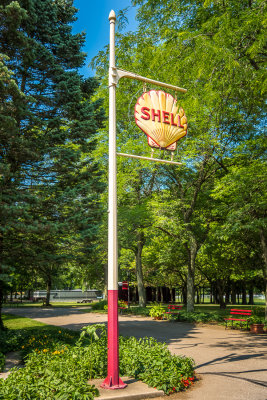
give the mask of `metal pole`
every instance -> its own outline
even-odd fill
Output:
[[[170,164],[178,165],[182,165],[182,163],[180,162],[176,162],[162,159],[158,159],[149,157],[133,155],[124,153],[117,153],[117,156],[121,156],[125,157],[138,159],[151,161],[156,162]]]
[[[118,262],[117,233],[117,181],[116,176],[117,172],[116,163],[116,82],[114,78],[115,60],[115,26],[116,16],[113,10],[109,13],[110,29],[110,39],[109,82],[109,198],[108,202],[109,206],[108,225],[108,367],[107,376],[101,385],[103,388],[112,389],[121,389],[127,386],[119,377],[119,356],[118,333]]]

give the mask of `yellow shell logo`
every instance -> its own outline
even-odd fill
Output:
[[[136,123],[139,127],[148,137],[148,143],[150,147],[165,149],[173,151],[176,149],[176,142],[181,138],[187,134],[187,119],[183,109],[177,105],[175,98],[171,95],[162,91],[152,90],[144,93],[138,100],[135,106],[135,117]]]

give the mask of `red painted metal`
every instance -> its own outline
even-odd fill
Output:
[[[118,333],[118,290],[108,290],[108,366],[107,377],[100,386],[107,389],[124,389],[127,385],[119,377],[119,356]]]

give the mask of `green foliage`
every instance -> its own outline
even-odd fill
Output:
[[[253,308],[252,315],[258,316],[260,317],[264,317],[264,311],[263,307],[258,306],[254,306]]]
[[[248,318],[249,323],[252,324],[262,324],[266,323],[264,309],[261,307],[254,307],[252,313],[251,317]]]
[[[0,161],[0,194],[2,205],[0,212],[1,227],[0,225],[0,308],[2,301],[3,293],[12,279],[14,287],[17,281],[31,287],[33,276],[41,277],[49,289],[52,283],[52,279],[73,264],[79,267],[88,265],[90,258],[93,266],[91,275],[95,276],[96,239],[101,211],[99,196],[105,186],[99,180],[101,174],[91,152],[95,145],[95,132],[102,126],[103,117],[100,100],[93,102],[92,97],[98,84],[94,78],[83,79],[77,72],[84,62],[85,54],[80,50],[85,40],[85,34],[72,34],[71,25],[77,12],[72,0],[44,0],[40,2],[36,0],[26,1],[7,1],[0,4],[0,91],[1,95],[0,114]],[[2,325],[0,318],[0,330]]]
[[[105,310],[105,306],[107,306],[107,300],[101,300],[101,301],[93,303],[91,307],[92,310]]]
[[[264,39],[266,27],[266,4],[265,0],[245,1],[196,1],[184,2],[171,1],[134,0],[133,4],[137,9],[138,27],[136,31],[116,35],[116,64],[120,68],[135,72],[141,75],[187,88],[188,92],[184,95],[178,94],[178,100],[185,110],[189,123],[188,137],[178,142],[177,159],[184,164],[179,169],[123,159],[118,160],[120,223],[120,245],[128,249],[133,248],[137,223],[141,221],[139,228],[143,233],[142,269],[145,283],[157,286],[160,279],[170,286],[187,287],[187,306],[192,310],[194,299],[193,287],[196,271],[199,278],[216,287],[220,303],[223,308],[226,285],[233,279],[244,277],[253,286],[253,277],[264,264],[258,248],[266,246],[266,228],[264,220],[266,205],[264,154],[264,130],[266,81]],[[149,153],[145,137],[134,124],[131,107],[142,92],[142,85],[137,82],[119,81],[117,93],[118,143],[120,151],[145,155]],[[102,50],[93,62],[101,83],[98,95],[102,96],[107,85],[108,53]],[[97,154],[102,156],[105,164],[107,148],[106,129],[102,131]],[[153,180],[152,195],[145,197],[148,187]],[[151,221],[154,229],[146,228]],[[259,274],[262,283],[264,277]]]
[[[162,318],[164,314],[165,310],[162,306],[161,304],[156,304],[150,308],[149,315],[154,318]]]
[[[70,353],[67,351],[61,350],[57,350],[53,353],[43,352],[39,354],[36,352],[31,353],[26,362],[25,367],[13,372],[8,377],[5,381],[1,380],[0,385],[0,399],[16,400],[19,399],[41,399],[45,400],[60,399],[66,399],[87,400],[92,399],[98,394],[98,390],[93,386],[87,384],[87,373],[86,364],[83,368],[79,368],[76,363],[80,356],[75,352]]]
[[[128,303],[126,301],[122,300],[119,299],[118,302],[118,307],[125,308],[129,307],[128,306]]]
[[[264,324],[264,317],[261,317],[256,315],[252,315],[252,316],[248,318],[249,325],[256,324]]]
[[[88,326],[82,328],[82,331],[80,335],[80,341],[84,343],[85,339],[89,339],[90,344],[99,340],[100,338],[101,332],[102,334],[105,330],[105,324],[96,324]],[[98,330],[100,333],[99,335],[97,332]]]
[[[127,314],[136,315],[149,316],[150,308],[151,307],[143,307],[135,306],[131,306],[131,307],[124,310],[124,313]]]
[[[207,322],[222,322],[224,321],[224,317],[228,312],[223,313],[214,311],[215,312],[190,312],[182,311],[178,314],[180,315],[176,318],[180,321],[193,322],[209,323]]]
[[[13,371],[6,380],[0,380],[0,399],[13,400],[30,398],[31,400],[74,399],[78,400],[87,399],[92,399],[98,394],[97,389],[87,383],[89,378],[105,378],[107,371],[107,334],[101,323],[94,326],[85,327],[79,339],[73,337],[71,332],[59,330],[40,335],[35,331],[35,336],[20,336],[25,364],[23,368]],[[120,337],[120,374],[131,376],[144,381],[149,385],[163,390],[167,393],[180,390],[188,386],[194,379],[194,364],[191,359],[171,355],[166,345],[158,342],[152,338],[138,339]],[[100,330],[101,334],[94,335]]]
[[[0,371],[1,373],[4,369],[5,363],[5,357],[3,353],[1,351],[0,353]]]
[[[183,381],[194,376],[194,362],[189,358],[171,355],[166,345],[158,342],[153,338],[137,339],[133,337],[127,338],[120,337],[120,372],[122,375],[133,376],[137,379],[139,379],[151,386],[163,391],[168,394],[172,392],[181,390],[186,386]]]
[[[48,342],[51,349],[62,345],[62,343],[67,346],[74,343],[77,339],[77,334],[66,330],[60,329],[42,329],[40,334],[40,329],[36,328],[34,329],[26,329],[2,331],[0,334],[0,338],[1,350],[5,353],[12,351],[16,351],[20,350],[23,356],[23,357],[29,354],[33,350],[37,348],[41,351],[41,350],[45,349]]]

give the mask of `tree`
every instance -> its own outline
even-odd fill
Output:
[[[226,225],[231,234],[244,235],[248,237],[252,236],[253,240],[257,243],[256,247],[261,249],[262,261],[261,265],[265,283],[266,299],[266,320],[267,318],[267,255],[266,232],[266,192],[267,194],[266,177],[267,169],[266,164],[262,158],[258,159],[249,159],[245,156],[240,166],[233,166],[225,177],[216,184],[213,196],[217,199],[221,199],[222,206],[227,213]]]
[[[80,50],[85,40],[85,34],[72,34],[70,25],[75,19],[76,10],[72,0],[16,1],[3,0],[0,7],[0,24],[1,82],[1,107],[0,144],[1,178],[0,189],[2,205],[1,209],[0,284],[0,310],[3,296],[3,288],[8,270],[18,265],[33,265],[36,254],[50,267],[68,252],[63,239],[64,233],[63,228],[70,222],[71,208],[75,202],[82,204],[88,195],[89,186],[84,185],[84,180],[93,174],[92,187],[97,184],[98,178],[91,158],[83,156],[94,148],[94,136],[102,121],[101,101],[93,102],[91,97],[98,84],[93,78],[83,79],[76,70],[84,63],[85,54]],[[83,172],[82,181],[78,180],[78,170]],[[80,189],[74,191],[75,179]],[[0,317],[0,328],[4,327]],[[62,220],[68,215],[68,222]]]
[[[132,171],[132,176],[130,177],[126,171],[126,167],[124,165],[123,172],[125,176],[121,181],[121,188],[124,192],[124,194],[121,193],[119,200],[118,216],[119,226],[121,233],[119,236],[120,244],[123,248],[132,250],[135,256],[136,276],[139,300],[139,304],[142,308],[146,306],[146,298],[143,273],[142,256],[143,249],[146,243],[147,237],[147,230],[152,224],[148,208],[149,201],[152,193],[155,177],[155,173],[151,175],[149,173],[145,168],[138,170],[137,174]],[[122,186],[122,180],[125,184]],[[133,167],[136,163],[132,163]]]
[[[262,146],[264,109],[265,98],[262,83],[264,76],[264,61],[266,53],[264,45],[264,15],[267,5],[261,0],[243,2],[233,1],[198,1],[134,0],[133,5],[137,6],[137,17],[139,24],[137,31],[117,35],[117,66],[157,80],[188,88],[188,93],[179,98],[179,102],[185,110],[189,123],[188,139],[178,142],[178,158],[185,166],[179,173],[171,169],[162,170],[161,189],[168,188],[171,201],[176,201],[177,206],[172,215],[177,215],[177,230],[181,236],[180,240],[186,239],[185,245],[188,254],[187,303],[188,310],[192,311],[194,306],[194,286],[195,262],[199,250],[207,238],[209,224],[216,216],[212,209],[216,209],[217,204],[211,196],[215,180],[219,180],[228,173],[232,165],[238,165],[242,147],[249,143],[255,156],[258,147]],[[145,153],[141,146],[142,140],[129,115],[129,105],[142,89],[139,83],[120,81],[118,93],[118,141],[121,149],[139,150],[137,154]],[[107,72],[108,65],[106,52],[101,52],[94,62],[97,67],[97,76],[101,79]],[[169,226],[160,227],[170,232]],[[102,88],[106,83],[106,77],[102,81]],[[167,202],[161,208],[164,212]]]

